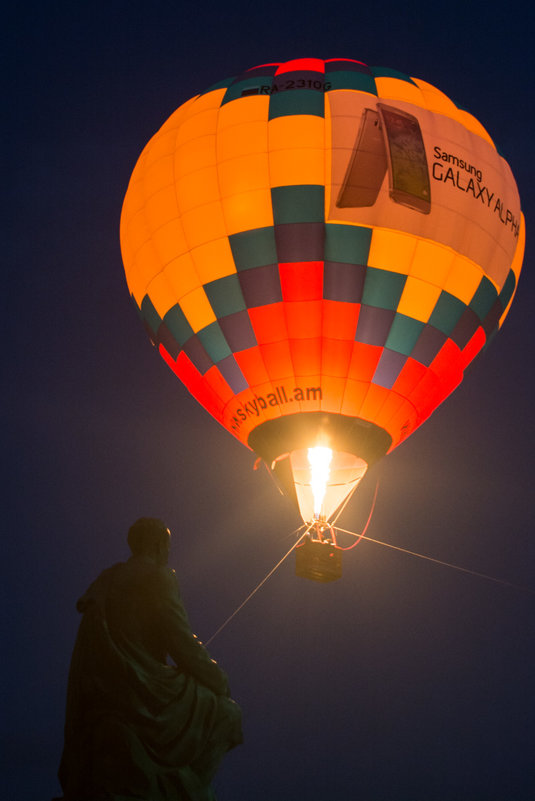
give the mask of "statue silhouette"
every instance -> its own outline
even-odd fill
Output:
[[[68,683],[64,749],[58,774],[66,801],[126,801],[130,799],[157,801],[212,801],[215,797],[210,783],[226,751],[242,742],[241,709],[231,698],[227,677],[192,632],[181,599],[176,575],[167,565],[171,535],[163,522],[152,518],[141,518],[128,531],[131,558],[102,572],[76,604],[82,618],[73,652]]]

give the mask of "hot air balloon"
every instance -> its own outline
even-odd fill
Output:
[[[150,337],[171,369],[212,416],[263,460],[298,505],[304,521],[326,526],[371,465],[405,440],[462,381],[465,370],[502,325],[517,286],[524,248],[524,224],[517,188],[510,168],[481,124],[432,85],[392,69],[371,67],[353,59],[311,59],[261,65],[221,82],[180,106],[146,145],[134,169],[125,198],[121,220],[121,248],[130,293]]]

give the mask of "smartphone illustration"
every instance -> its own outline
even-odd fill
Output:
[[[387,170],[387,156],[380,117],[377,111],[369,108],[364,108],[353,151],[343,183],[335,205],[340,208],[372,206],[376,200]]]
[[[430,213],[431,194],[429,174],[424,144],[420,126],[416,117],[406,112],[379,102],[377,106],[379,114],[382,132],[388,155],[390,190],[390,196],[396,202],[426,214]]]

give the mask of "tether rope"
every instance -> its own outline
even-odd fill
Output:
[[[310,529],[310,525],[305,532],[300,536],[288,551],[245,599],[205,643],[207,647],[213,640],[227,625],[234,617],[256,593],[286,559],[297,546]]]
[[[535,594],[535,590],[531,588],[502,579],[451,563],[426,555],[422,554],[368,537],[336,527],[338,531],[358,538],[358,542],[362,539],[377,544],[435,563],[447,567],[497,583],[507,586],[533,594]]]
[[[355,533],[337,526],[335,530],[356,538],[356,543],[340,550],[351,550],[362,540],[370,542],[446,567],[525,592],[535,594],[534,589],[467,568],[426,555],[415,552],[408,549],[365,536],[366,531],[370,523],[373,514],[378,488],[378,483],[375,490],[372,506],[367,522],[361,534]],[[293,533],[298,533],[302,528],[306,529],[287,552],[225,621],[219,627],[211,637],[205,642],[207,647],[248,602],[288,557],[315,524],[311,523],[307,526],[302,526]]]

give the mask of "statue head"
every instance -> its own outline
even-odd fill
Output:
[[[163,565],[167,564],[169,554],[170,542],[170,532],[164,522],[156,518],[140,518],[129,528],[127,540],[133,556],[142,556],[149,557],[157,563]]]

